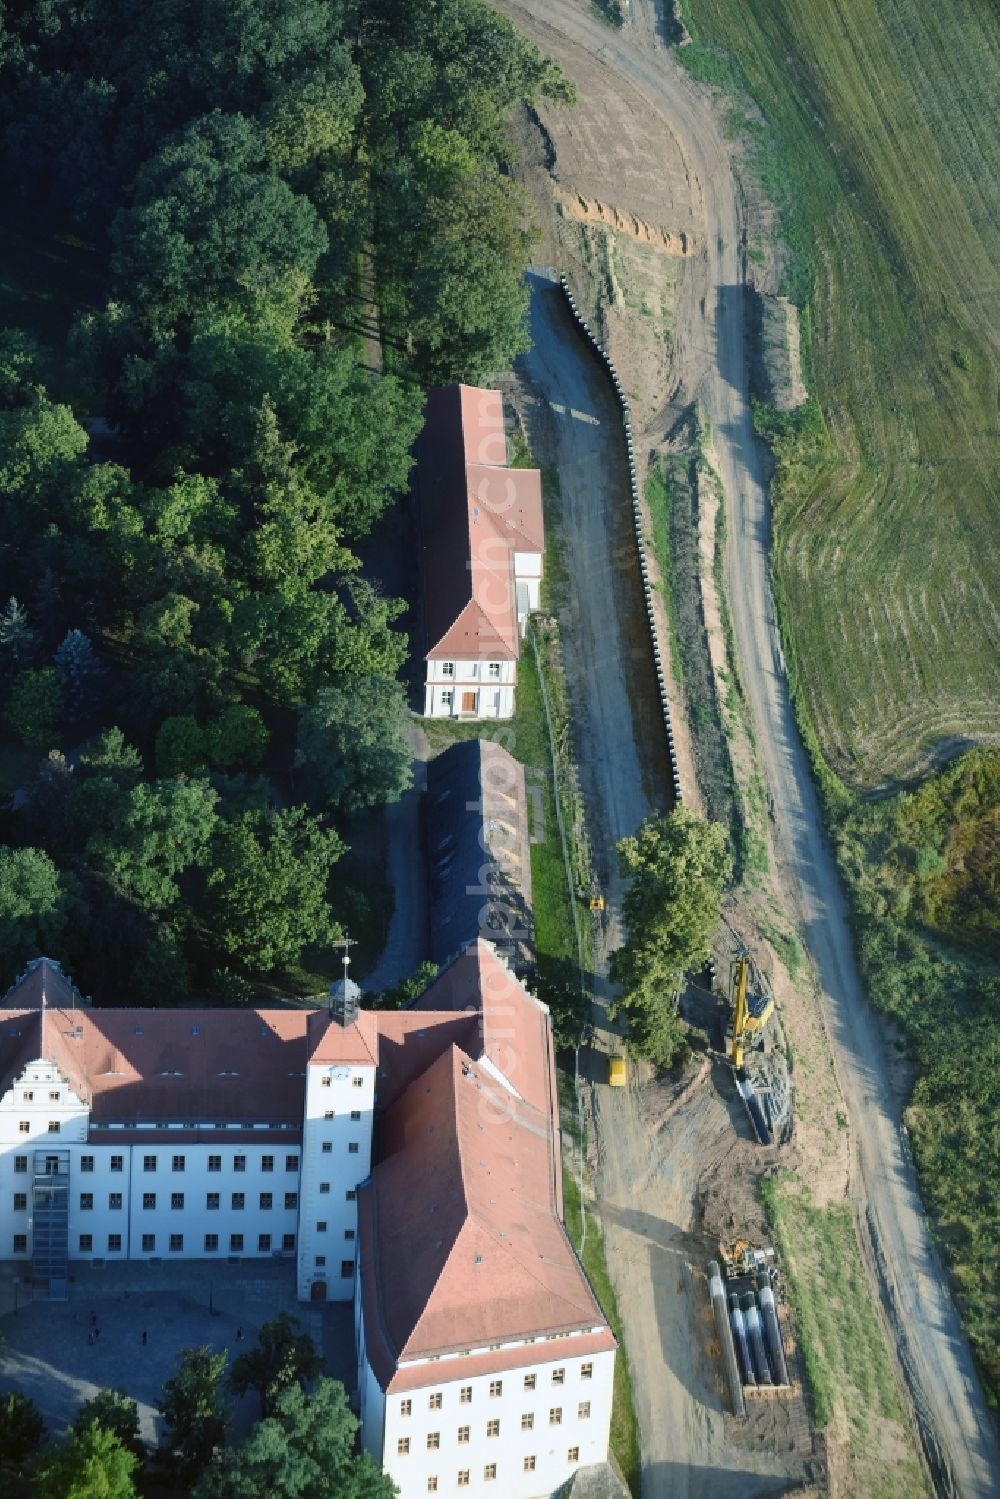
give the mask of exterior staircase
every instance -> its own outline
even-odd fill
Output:
[[[53,1300],[66,1300],[68,1296],[69,1151],[46,1150],[34,1152],[32,1231],[32,1271],[35,1297]]]

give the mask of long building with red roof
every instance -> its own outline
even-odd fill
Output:
[[[616,1344],[563,1226],[559,1120],[550,1016],[484,940],[467,945],[410,1009],[363,1012],[343,985],[329,1008],[182,1009],[94,1008],[53,962],[37,958],[0,1002],[0,1234],[41,1295],[68,1296],[70,1261],[287,1257],[296,1262],[300,1298],[354,1300],[363,1440],[405,1496],[489,1492],[522,1499],[551,1494],[579,1468],[606,1459]]]
[[[513,715],[521,635],[529,612],[538,607],[544,543],[540,474],[537,470],[508,468],[501,392],[456,384],[428,391],[424,428],[417,443],[413,488],[419,502],[426,717],[505,718]]]

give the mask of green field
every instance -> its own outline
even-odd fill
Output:
[[[696,42],[677,54],[694,73],[757,101],[737,128],[749,139],[758,172],[781,210],[783,235],[793,252],[785,288],[802,307],[809,379],[822,410],[827,435],[792,452],[775,490],[775,569],[801,692],[828,763],[849,783],[872,788],[912,776],[941,752],[1000,733],[1000,423],[997,407],[1000,348],[1000,140],[992,107],[1000,79],[1000,8],[971,0],[843,0],[837,5],[795,0],[686,0],[685,12]]]

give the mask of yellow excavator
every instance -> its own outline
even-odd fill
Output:
[[[748,952],[742,950],[734,966],[732,985],[732,1009],[730,1035],[730,1059],[734,1068],[739,1071],[743,1068],[745,1052],[767,1023],[773,1013],[774,1002]]]

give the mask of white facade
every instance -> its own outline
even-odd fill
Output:
[[[305,1130],[278,1131],[268,1123],[218,1126],[209,1121],[165,1124],[154,1131],[104,1125],[88,1129],[89,1113],[50,1061],[33,1061],[0,1101],[0,1258],[30,1261],[32,1250],[32,1184],[49,1154],[68,1164],[68,1256],[70,1260],[298,1256],[300,1297],[309,1298],[317,1281],[331,1300],[352,1298],[357,1222],[354,1191],[370,1171],[375,1067],[309,1067],[307,1080]]]
[[[302,1208],[299,1227],[298,1294],[300,1299],[351,1300],[354,1295],[357,1225],[356,1188],[370,1174],[375,1082],[375,1066],[312,1064],[307,1068],[302,1180]]]
[[[572,1345],[584,1340],[578,1335],[522,1343],[524,1362],[492,1373],[463,1374],[461,1358],[450,1358],[426,1367],[426,1384],[384,1395],[365,1357],[362,1316],[356,1311],[363,1444],[392,1477],[403,1499],[416,1499],[430,1492],[452,1499],[493,1493],[506,1499],[541,1499],[552,1494],[581,1467],[606,1461],[613,1388],[615,1352],[575,1353]],[[471,1348],[465,1357],[476,1362],[491,1350]],[[413,1365],[401,1364],[398,1372],[405,1377]]]
[[[515,660],[442,660],[430,658],[426,661],[425,705],[424,714],[429,717],[508,718],[513,715],[514,707],[517,664]]]

